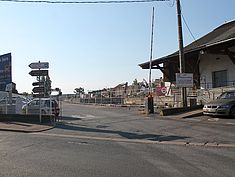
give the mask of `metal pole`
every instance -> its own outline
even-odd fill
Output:
[[[9,96],[7,92],[6,97],[6,106],[5,109],[7,115],[8,113],[8,98]]]
[[[62,100],[62,96],[59,97],[60,101],[60,108],[59,106],[60,110],[60,114],[61,120],[62,122],[63,115],[63,111]]]
[[[149,70],[149,94],[152,94],[152,85],[151,81],[152,77],[152,65],[153,51],[153,43],[154,29],[154,8],[153,6],[152,17],[152,27],[151,31],[152,29],[151,36],[151,46],[150,51],[151,49],[150,53],[150,57]]]
[[[42,115],[41,115],[41,97],[39,98],[39,119],[41,124],[42,123]],[[41,77],[40,74],[39,74],[39,84],[41,82]],[[40,68],[39,68],[39,71],[40,71]],[[39,62],[40,63],[40,61]],[[39,73],[41,73],[39,72]]]
[[[102,104],[102,89],[101,91],[101,106]]]
[[[51,93],[50,96],[50,120],[52,120],[52,102]]]
[[[181,15],[181,11],[180,0],[176,0],[177,4],[177,11],[178,27],[178,35],[179,51],[179,59],[180,69],[180,73],[185,73],[185,61],[184,56],[183,41],[182,26]],[[187,96],[186,89],[184,86],[182,89],[182,97],[183,107],[187,107]]]

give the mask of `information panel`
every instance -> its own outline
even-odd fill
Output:
[[[176,73],[176,87],[184,87],[188,88],[193,87],[193,74],[191,73]]]
[[[6,91],[6,88],[7,84],[13,83],[12,82],[12,68],[11,57],[11,53],[7,53],[9,54],[0,55],[0,91]]]

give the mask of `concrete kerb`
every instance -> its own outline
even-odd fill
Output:
[[[43,128],[35,130],[20,129],[12,128],[1,128],[0,126],[0,131],[8,131],[12,132],[27,133],[36,133],[50,130],[56,127],[55,126],[55,125],[45,128]]]
[[[43,124],[39,123],[39,119],[37,115],[10,115],[0,114],[0,131],[10,131],[15,132],[30,133],[46,131],[54,128],[55,126],[56,125],[51,122],[50,116],[43,116],[42,119],[42,123]],[[22,123],[26,125],[19,125],[19,123]]]
[[[191,107],[179,108],[166,108],[161,110],[160,113],[161,116],[168,116],[173,115],[177,116],[177,115],[186,113],[197,110],[201,110],[202,109],[202,105],[198,105],[198,106]]]

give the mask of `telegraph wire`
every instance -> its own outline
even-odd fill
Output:
[[[194,42],[198,43],[195,41],[197,41],[195,37],[192,32],[192,31],[187,23],[187,22],[183,14],[183,12],[180,13],[182,13],[182,18],[185,25],[190,34],[194,41]],[[170,0],[169,1],[167,4],[169,7],[174,7],[175,3],[175,0],[171,1],[173,2],[171,4]],[[181,8],[181,12],[182,10],[182,6],[179,8]]]
[[[130,3],[148,3],[162,1],[171,1],[169,0],[122,0],[124,1],[118,0],[114,0],[108,1],[104,0],[98,1],[65,1],[49,0],[0,0],[0,2],[4,2],[21,3],[42,3],[59,4],[113,4]]]
[[[194,40],[195,42],[196,40],[196,39],[188,25],[183,14],[182,15],[184,23],[186,26],[186,27],[188,30],[190,34]]]
[[[192,31],[187,23],[185,18],[183,14],[182,7],[181,5],[182,17],[183,21],[190,34],[194,41],[194,43],[195,41],[198,46],[200,45],[198,44],[196,39],[192,32]]]

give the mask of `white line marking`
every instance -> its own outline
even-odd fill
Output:
[[[235,123],[228,122],[228,123],[225,124],[231,125],[235,125]]]

